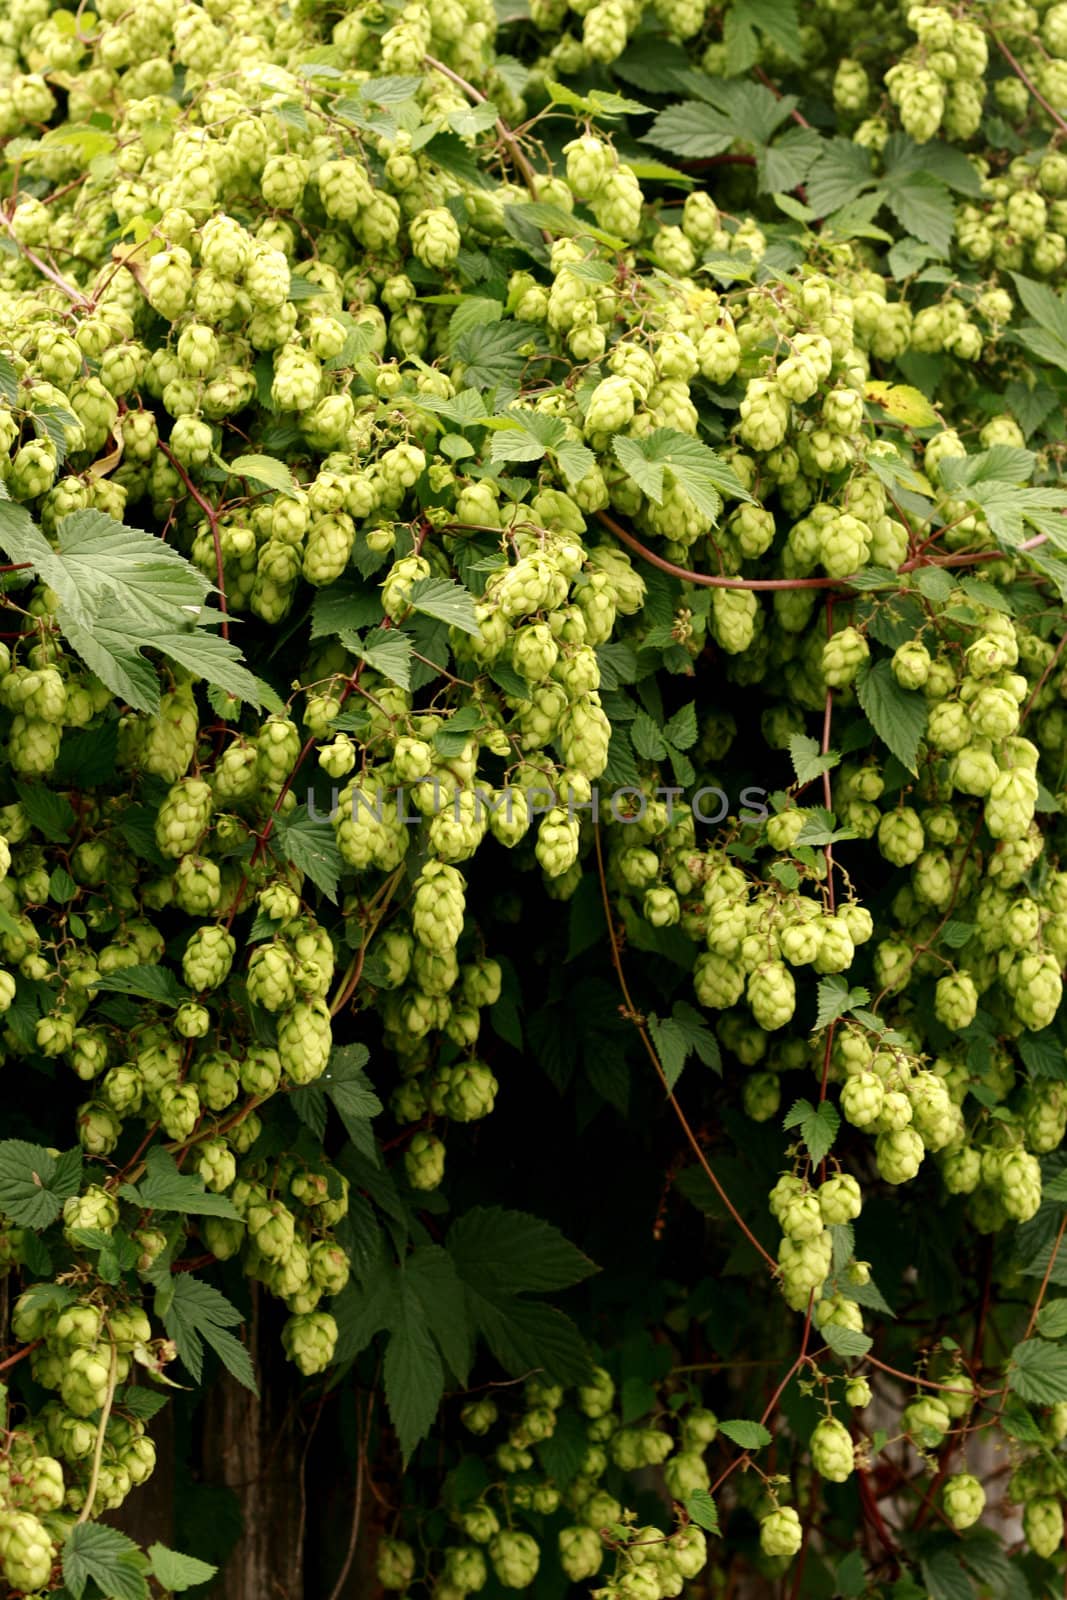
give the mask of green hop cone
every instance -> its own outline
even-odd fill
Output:
[[[850,1477],[854,1469],[854,1452],[852,1440],[846,1427],[834,1418],[826,1418],[817,1424],[809,1442],[812,1465],[821,1476],[832,1482],[843,1483]]]
[[[901,1413],[901,1429],[913,1437],[921,1448],[936,1449],[943,1441],[951,1424],[951,1417],[947,1405],[939,1395],[924,1395],[908,1404]]]
[[[532,1535],[517,1531],[502,1531],[492,1541],[489,1548],[490,1557],[497,1580],[506,1588],[519,1589],[529,1587],[537,1574],[540,1561],[540,1547]]]
[[[429,1133],[418,1132],[413,1137],[404,1155],[404,1168],[409,1184],[416,1190],[431,1191],[439,1186],[444,1175],[445,1157],[445,1147],[441,1140]]]
[[[329,1007],[321,998],[299,1001],[279,1014],[277,1033],[278,1051],[283,1071],[291,1083],[305,1086],[321,1077],[326,1068],[332,1046],[332,1027]]]
[[[604,1549],[600,1535],[593,1528],[578,1526],[562,1528],[558,1535],[558,1544],[560,1563],[568,1579],[573,1583],[581,1583],[597,1575],[602,1562]]]
[[[800,1550],[803,1540],[803,1532],[798,1513],[791,1506],[776,1509],[760,1520],[760,1546],[764,1554],[773,1557],[792,1557]]]
[[[282,1342],[287,1354],[305,1377],[324,1371],[330,1364],[338,1338],[337,1323],[330,1314],[323,1312],[311,1312],[290,1317],[282,1329]]]
[[[384,1537],[378,1545],[375,1567],[376,1575],[381,1586],[388,1590],[405,1590],[414,1578],[416,1567],[415,1552],[410,1545],[398,1539]]]
[[[846,1403],[856,1409],[862,1409],[869,1405],[872,1399],[872,1392],[868,1379],[861,1377],[856,1377],[851,1379],[846,1383],[844,1393]]]
[[[945,1513],[952,1526],[960,1532],[979,1522],[987,1500],[984,1489],[978,1478],[970,1474],[962,1473],[951,1476],[945,1483],[942,1492],[942,1501]]]
[[[1035,1555],[1047,1559],[1056,1554],[1063,1542],[1064,1532],[1064,1514],[1060,1501],[1050,1496],[1038,1496],[1028,1500],[1023,1510],[1023,1525],[1027,1542]]]
[[[12,1588],[19,1591],[39,1590],[48,1584],[56,1554],[56,1548],[44,1526],[35,1514],[29,1511],[3,1510],[0,1514],[0,1564],[5,1578]]]

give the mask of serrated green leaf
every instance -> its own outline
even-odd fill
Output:
[[[137,1186],[125,1185],[121,1191],[124,1197],[145,1209],[189,1215],[205,1215],[239,1219],[240,1215],[225,1196],[207,1191],[203,1180],[198,1174],[181,1172],[173,1156],[158,1144],[149,1150],[146,1159],[146,1176]]]
[[[882,659],[874,662],[865,662],[856,680],[856,689],[860,705],[875,733],[908,771],[917,775],[918,750],[927,724],[928,706],[921,692],[903,689],[897,682],[888,660]]]
[[[873,1340],[862,1331],[829,1323],[820,1328],[820,1335],[828,1346],[838,1355],[845,1358],[858,1358],[866,1355],[872,1347]]]
[[[813,1164],[818,1165],[825,1157],[833,1145],[840,1126],[840,1114],[828,1100],[816,1107],[806,1100],[799,1100],[794,1103],[783,1122],[783,1127],[787,1130],[797,1127]]]
[[[669,1090],[673,1090],[690,1055],[695,1053],[702,1063],[721,1075],[721,1056],[718,1041],[705,1023],[700,1013],[685,1002],[679,1001],[674,1004],[670,1018],[662,1019],[653,1014],[648,1017],[649,1028],[662,1066]]]
[[[401,1286],[394,1311],[391,1336],[386,1347],[383,1376],[386,1401],[405,1462],[430,1429],[444,1393],[444,1371],[439,1353],[427,1326],[424,1312],[411,1286],[404,1282]]]
[[[691,1521],[707,1532],[718,1535],[719,1523],[717,1508],[711,1494],[706,1490],[698,1490],[685,1498],[684,1504],[686,1512]]]
[[[138,1546],[126,1534],[97,1522],[84,1522],[72,1526],[62,1549],[63,1579],[74,1600],[80,1600],[89,1582],[93,1581],[109,1600],[147,1600],[149,1591],[142,1569],[142,1557]]]
[[[176,1008],[190,998],[188,990],[180,983],[172,970],[158,965],[139,965],[117,969],[110,973],[97,974],[94,978],[94,985],[98,990],[138,996],[169,1008]]]
[[[745,1451],[757,1450],[772,1443],[772,1436],[769,1431],[761,1422],[731,1419],[719,1422],[719,1433]]]
[[[217,1574],[218,1568],[197,1558],[175,1551],[157,1542],[149,1546],[147,1552],[152,1572],[163,1588],[173,1591],[181,1591],[209,1581]]]
[[[253,453],[240,456],[224,464],[226,471],[233,476],[242,477],[289,498],[298,499],[300,493],[293,479],[291,471],[285,463],[270,455]]]
[[[948,187],[931,172],[922,170],[902,171],[898,170],[885,174],[882,191],[887,205],[904,229],[943,256],[948,255],[952,240],[955,215],[953,200]]]
[[[683,100],[660,112],[649,130],[642,137],[644,141],[689,160],[707,159],[726,152],[738,135],[729,117],[713,106],[696,100]]]
[[[805,184],[808,202],[821,217],[837,212],[857,199],[872,181],[872,165],[869,151],[849,139],[835,138],[826,142],[822,151],[809,173]]]
[[[833,974],[820,979],[817,991],[817,1013],[814,1031],[818,1032],[849,1012],[868,1003],[871,997],[868,989],[861,986],[851,989],[846,978],[839,974]]]
[[[332,823],[327,819],[312,819],[305,805],[290,813],[277,817],[272,838],[286,860],[306,874],[311,881],[331,902],[336,903],[338,887],[343,868],[343,863]]]
[[[197,1383],[202,1379],[205,1342],[213,1349],[228,1371],[244,1386],[254,1393],[258,1392],[253,1367],[247,1350],[227,1329],[242,1323],[242,1315],[218,1290],[189,1273],[175,1275],[166,1287],[168,1292],[161,1297],[157,1293],[157,1308],[167,1333],[176,1342],[179,1357]]]
[[[0,1212],[16,1226],[40,1231],[49,1226],[61,1213],[64,1201],[78,1193],[81,1181],[82,1153],[78,1148],[57,1157],[44,1148],[21,1140],[0,1140]]]
[[[808,735],[790,735],[788,746],[798,786],[802,788],[838,765],[840,761],[840,755],[832,750],[822,755],[818,741]]]
[[[520,379],[527,359],[519,351],[531,342],[531,329],[510,319],[491,324],[481,324],[466,331],[455,343],[455,360],[463,366],[463,386],[473,389],[484,390],[499,384],[514,384]]]
[[[1067,1297],[1048,1301],[1042,1308],[1037,1319],[1037,1331],[1043,1338],[1057,1340],[1067,1337]]]
[[[480,631],[474,608],[474,601],[468,590],[453,579],[433,577],[418,579],[412,586],[408,600],[414,609],[469,634],[477,635]]]
[[[1008,1387],[1025,1401],[1039,1405],[1053,1405],[1067,1400],[1067,1349],[1057,1347],[1040,1338],[1031,1338],[1013,1347],[1008,1374]]]

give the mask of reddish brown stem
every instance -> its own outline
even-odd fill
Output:
[[[777,1263],[757,1239],[734,1206],[710,1164],[668,1081],[649,1033],[632,999],[622,963],[608,892],[599,826],[594,833],[599,879],[612,959],[624,1002],[626,1016],[636,1027],[653,1066],[666,1092],[667,1097],[699,1164],[738,1228],[774,1274],[778,1272]]]
[[[204,513],[207,518],[213,541],[216,566],[217,586],[220,598],[219,603],[223,618],[220,631],[224,639],[229,640],[228,610],[225,584],[224,565],[217,509],[197,488],[183,465],[175,456],[168,446],[160,442],[159,448],[178,474],[191,497]]]
[[[37,1338],[19,1349],[16,1353],[0,1362],[0,1372],[8,1370],[29,1355],[43,1342],[41,1338]]]
[[[998,49],[1035,101],[1039,104],[1061,132],[1067,133],[1067,123],[1040,91],[1008,47],[994,30],[990,29],[990,33]]]

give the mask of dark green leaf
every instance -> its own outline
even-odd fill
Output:
[[[332,902],[336,903],[338,886],[343,866],[334,828],[328,820],[312,819],[306,806],[301,806],[296,811],[277,817],[273,836],[286,860],[305,873],[314,885]]]
[[[126,1535],[101,1523],[88,1522],[74,1524],[61,1551],[64,1581],[74,1600],[80,1600],[89,1582],[93,1581],[110,1600],[147,1600],[149,1589],[142,1570],[143,1560],[138,1546]]]
[[[873,663],[865,662],[858,675],[856,685],[859,702],[873,730],[892,753],[910,773],[916,774],[919,746],[926,728],[928,708],[921,692],[903,689],[897,682],[888,660],[882,659]]]
[[[19,1140],[0,1141],[0,1212],[17,1226],[39,1230],[46,1228],[60,1215],[64,1201],[78,1193],[81,1184],[82,1152],[78,1148],[57,1157],[42,1147]]]

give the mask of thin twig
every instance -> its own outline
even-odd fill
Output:
[[[214,547],[220,610],[222,614],[220,629],[223,639],[229,640],[228,606],[225,585],[224,564],[219,526],[218,510],[197,488],[183,465],[166,444],[159,442],[158,447],[178,474],[191,497],[207,517]]]
[[[91,1474],[86,1494],[85,1502],[77,1519],[78,1523],[86,1523],[91,1517],[99,1480],[107,1425],[112,1407],[117,1385],[117,1344],[113,1342],[111,1346],[110,1366],[106,1393],[102,1407],[94,1452]]]
[[[506,148],[532,196],[536,200],[538,196],[538,179],[537,174],[510,127],[501,117],[497,117],[495,127],[499,140]],[[475,104],[485,103],[488,97],[468,81],[438,59],[426,55],[426,64],[446,77],[462,89]]]
[[[368,1442],[374,1403],[373,1391],[368,1398],[366,1422],[361,1437],[358,1441],[353,1514],[349,1541],[343,1566],[328,1600],[340,1600],[353,1562],[357,1545],[362,1509],[366,1450]]]
[[[990,28],[989,32],[997,47],[1016,75],[1031,95],[1051,119],[1061,132],[1067,133],[1067,122],[1042,94],[1016,58],[994,29]]]
[[[43,1342],[42,1338],[37,1338],[22,1347],[12,1355],[0,1362],[0,1372],[6,1371],[28,1356]]]
[[[737,1226],[767,1264],[773,1274],[778,1275],[778,1265],[752,1232],[733,1204],[707,1159],[671,1088],[650,1035],[633,1002],[623,968],[607,886],[599,826],[594,833],[598,870],[611,954],[628,1018],[636,1027],[654,1068],[664,1087],[668,1100],[701,1167]]]
[[[1067,1227],[1067,1208],[1065,1210],[1050,1253],[1049,1260],[1030,1314],[1027,1326],[1023,1336],[1024,1341],[1030,1337],[1033,1331],[1047,1291],[1051,1276]]]

